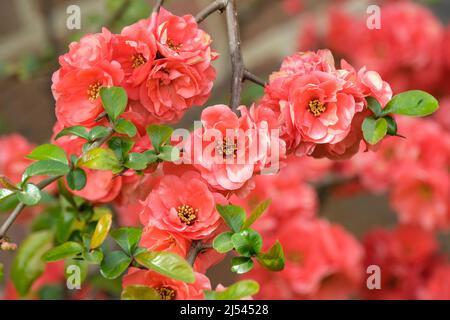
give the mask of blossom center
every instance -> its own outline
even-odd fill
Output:
[[[161,299],[162,300],[174,300],[176,296],[176,291],[173,289],[167,286],[162,286],[155,289],[159,294]]]
[[[230,139],[223,139],[221,143],[220,141],[216,146],[216,151],[218,154],[223,156],[223,158],[227,158],[231,157],[235,158],[237,155],[237,144],[234,140]]]
[[[87,94],[90,101],[93,102],[96,100],[99,95],[101,84],[100,82],[96,82],[88,86]]]
[[[174,40],[168,39],[166,43],[167,45],[171,50],[178,51],[181,49],[182,45],[183,44],[178,44],[173,41]]]
[[[141,54],[139,53],[132,56],[132,66],[134,69],[139,67],[147,62],[146,58]]]
[[[182,222],[189,226],[195,223],[199,210],[195,209],[188,205],[182,205],[177,208],[177,210],[178,216]]]
[[[317,99],[316,99],[309,101],[308,110],[316,117],[320,116],[322,113],[326,111],[326,106]]]

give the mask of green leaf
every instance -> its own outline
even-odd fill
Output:
[[[176,254],[169,252],[149,252],[147,251],[135,256],[135,259],[138,263],[147,268],[155,271],[161,274],[174,279],[189,283],[195,282],[195,276],[194,272],[191,267],[185,259]]]
[[[271,247],[267,253],[261,253],[257,255],[257,261],[264,267],[272,271],[280,271],[284,269],[285,262],[284,257],[283,249],[279,241],[275,241],[277,242]]]
[[[89,141],[93,141],[106,137],[110,134],[109,128],[101,126],[97,126],[93,128],[92,128],[89,133]]]
[[[15,192],[8,189],[0,189],[0,201],[1,201],[15,194]]]
[[[206,299],[211,300],[239,300],[250,297],[258,293],[260,288],[258,283],[253,280],[242,280],[230,286],[223,291],[218,292],[216,291],[209,291],[205,292]]]
[[[124,165],[126,167],[130,169],[137,170],[144,170],[147,166],[147,157],[143,154],[133,152],[129,154],[127,158],[128,158]]]
[[[248,272],[253,268],[254,264],[251,258],[249,257],[233,257],[231,261],[231,271],[236,273],[239,274],[243,274]]]
[[[373,97],[367,97],[366,99],[368,104],[368,108],[373,112],[376,117],[380,117],[382,113],[382,108],[379,102]]]
[[[84,282],[87,277],[88,273],[88,266],[89,266],[87,261],[83,260],[69,258],[65,260],[64,268],[65,272],[65,278],[68,279],[72,274],[73,276],[73,269],[70,268],[70,266],[76,266],[79,268],[80,272],[80,284]]]
[[[259,204],[251,213],[249,217],[246,220],[241,229],[241,230],[248,229],[262,214],[266,211],[269,206],[271,202],[271,199],[267,199]]]
[[[136,136],[137,132],[137,128],[135,126],[131,121],[124,119],[119,119],[116,124],[115,126],[115,130],[117,133],[124,134],[130,137],[132,137]]]
[[[66,175],[69,171],[69,166],[63,163],[57,161],[51,160],[43,160],[34,163],[29,166],[25,171],[22,178],[22,181],[25,181],[34,176],[45,176],[43,175],[52,176],[62,176]]]
[[[18,199],[23,203],[28,206],[32,206],[38,204],[41,199],[42,198],[40,189],[37,186],[33,184],[27,184],[23,187],[23,191],[18,192],[17,195]]]
[[[56,229],[55,236],[57,243],[61,243],[67,241],[69,238],[73,229],[73,227],[77,214],[76,212],[72,211],[72,209],[70,208],[65,208],[63,207],[62,211],[58,216],[56,225]]]
[[[150,139],[152,143],[152,145],[157,152],[159,152],[162,145],[169,141],[173,131],[173,129],[167,126],[159,125],[151,125],[147,127],[147,132]]]
[[[117,278],[127,269],[133,259],[121,251],[113,251],[105,256],[101,264],[100,271],[103,276],[108,279],[113,279]]]
[[[4,274],[4,266],[1,262],[0,264],[0,282],[3,282]]]
[[[131,285],[124,288],[121,294],[121,299],[124,300],[160,300],[160,294],[154,289],[150,287],[142,285]]]
[[[149,164],[157,162],[158,158],[158,155],[155,150],[147,150],[149,151],[145,151],[144,154],[146,157],[148,165]]]
[[[75,256],[79,254],[83,251],[83,247],[78,243],[77,242],[69,241],[49,250],[43,255],[42,259],[47,262],[57,261],[61,260]]]
[[[138,244],[141,238],[142,232],[142,228],[123,227],[123,228],[112,230],[110,234],[111,236],[117,243],[128,255],[132,255]]]
[[[390,116],[385,116],[384,118],[387,122],[388,127],[387,130],[387,134],[393,136],[397,136],[397,124],[394,118]]]
[[[128,153],[132,148],[134,144],[134,142],[130,139],[126,137],[112,137],[108,142],[108,144],[109,148],[113,150],[116,155],[117,158],[121,161],[123,161]]]
[[[125,110],[127,105],[128,99],[126,91],[120,87],[114,87],[106,88],[104,87],[100,89],[100,96],[105,110],[109,116],[115,122],[119,117]]]
[[[158,158],[164,161],[169,161],[174,162],[179,160],[180,156],[180,150],[176,147],[171,146],[167,145],[160,148],[160,152],[158,156]]]
[[[387,133],[388,127],[387,121],[383,118],[376,119],[372,117],[368,117],[363,121],[362,127],[364,138],[369,144],[374,145],[383,139]]]
[[[95,229],[93,234],[91,238],[90,247],[92,249],[94,249],[98,247],[103,243],[107,236],[111,226],[112,222],[112,214],[108,213],[102,216],[98,221]]]
[[[438,109],[439,105],[438,101],[431,95],[423,91],[417,90],[411,90],[396,95],[388,102],[386,106],[383,110],[382,115],[386,115],[391,113],[396,114],[410,116],[425,116],[429,115],[433,113]]]
[[[224,206],[220,205],[217,205],[216,207],[219,213],[225,221],[230,228],[235,232],[240,232],[241,228],[244,223],[246,216],[244,209],[238,206],[232,205],[228,205]]]
[[[68,165],[68,162],[67,157],[65,151],[61,148],[55,145],[51,144],[43,144],[34,149],[27,157],[28,159],[37,160],[52,160],[63,163],[63,164]]]
[[[231,239],[234,247],[239,254],[249,257],[257,254],[261,251],[262,245],[262,239],[258,232],[251,229],[247,229],[239,232],[232,235]]]
[[[213,247],[216,251],[220,253],[224,253],[228,252],[234,248],[234,246],[231,240],[233,233],[231,232],[225,232],[220,234],[216,237],[215,238],[213,242]]]
[[[95,250],[88,250],[90,251],[85,250],[83,253],[83,257],[87,263],[91,264],[95,264],[97,265],[101,264],[102,261],[104,256],[102,251],[99,249]]]
[[[82,158],[79,161],[77,165],[96,170],[109,170],[118,169],[120,165],[115,153],[111,149],[107,148],[97,148],[90,150],[84,154]]]
[[[18,292],[21,296],[25,296],[28,292],[32,284],[43,272],[45,265],[41,258],[44,253],[51,247],[53,239],[53,235],[51,231],[46,230],[32,233],[22,242],[12,263],[11,278]]]
[[[81,190],[86,186],[87,180],[86,172],[81,168],[75,168],[69,172],[67,176],[67,182],[69,187],[73,190],[77,190],[77,191]]]
[[[82,126],[74,126],[62,130],[56,135],[55,140],[56,140],[64,136],[68,136],[71,135],[76,136],[82,138],[86,140],[89,140],[89,136],[86,128]]]
[[[38,295],[40,300],[63,300],[64,298],[64,288],[58,285],[50,285],[46,284],[42,286],[41,286],[38,291]]]

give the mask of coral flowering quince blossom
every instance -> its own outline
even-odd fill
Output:
[[[212,234],[219,227],[220,216],[216,209],[216,204],[226,205],[228,202],[225,197],[219,193],[210,191],[206,182],[195,172],[186,172],[180,177],[172,175],[165,175],[156,187],[142,204],[141,221],[145,226],[151,224],[162,230],[177,233],[188,239],[202,239]]]

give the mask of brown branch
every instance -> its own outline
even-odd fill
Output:
[[[202,252],[213,247],[212,246],[211,244],[204,243],[200,240],[195,240],[191,242],[191,246],[187,255],[186,259],[188,263],[192,266],[193,266],[198,255]]]
[[[227,29],[229,41],[229,51],[231,59],[232,68],[231,91],[231,97],[230,106],[232,110],[236,110],[239,106],[241,101],[242,83],[245,69],[242,56],[240,34],[239,27],[236,4],[237,0],[229,0],[228,4],[226,7],[226,11]]]
[[[263,87],[264,87],[267,85],[266,81],[265,81],[249,71],[250,70],[244,69],[243,80],[248,80]]]
[[[221,13],[224,11],[228,4],[229,0],[216,0],[210,4],[197,14],[195,18],[198,24],[204,21],[208,16],[217,11]]]
[[[23,203],[19,203],[13,211],[8,217],[5,221],[0,228],[0,240],[6,238],[6,234],[9,229],[26,206]],[[86,151],[87,152],[91,150],[99,147],[105,143],[110,139],[114,132],[112,128],[110,128],[107,136],[92,143]],[[54,182],[63,177],[63,175],[56,176],[50,177],[42,181],[36,185],[41,191]],[[85,154],[83,153],[81,157]]]

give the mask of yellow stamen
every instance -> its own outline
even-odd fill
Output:
[[[309,103],[309,111],[316,117],[320,116],[322,113],[326,111],[326,106],[317,99],[313,100],[312,99]]]
[[[177,208],[177,212],[179,217],[181,221],[182,222],[189,226],[195,223],[199,210],[195,209],[188,205],[182,205]]]
[[[132,56],[132,60],[133,62],[132,66],[133,68],[137,68],[146,63],[147,61],[145,57],[141,54],[136,54]]]
[[[88,89],[87,92],[88,97],[91,102],[94,102],[97,98],[99,95],[100,90],[101,86],[101,83],[99,82],[95,82],[97,83],[90,84]]]
[[[167,286],[162,286],[155,289],[159,294],[161,299],[162,300],[174,300],[176,296],[176,291],[173,289]]]

